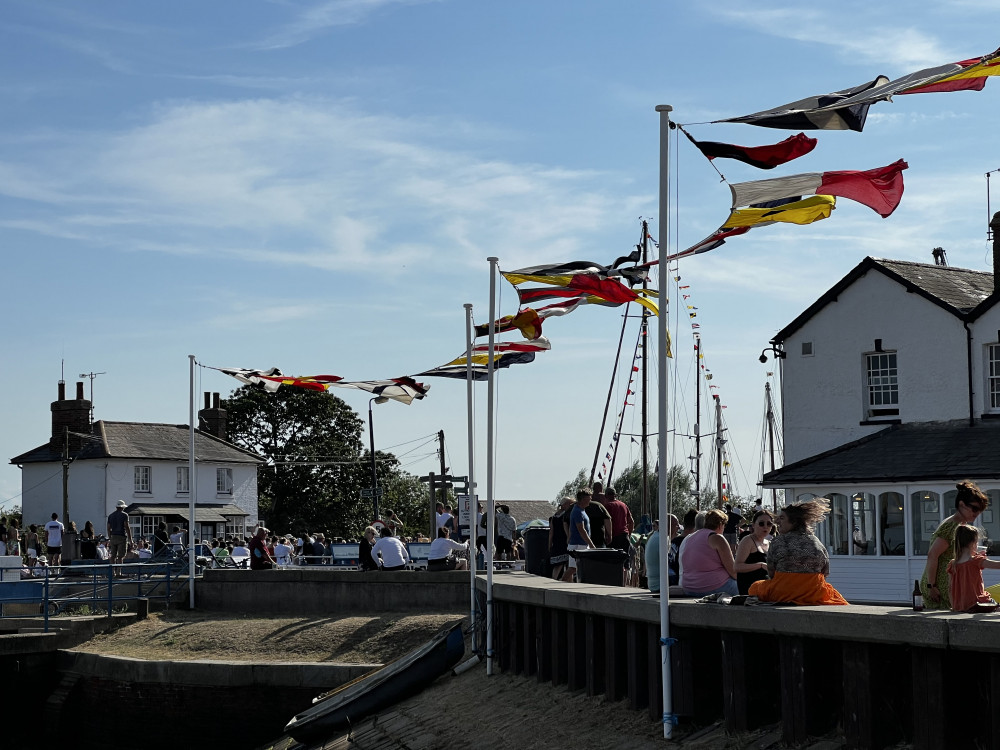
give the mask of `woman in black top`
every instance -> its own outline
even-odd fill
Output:
[[[80,533],[80,546],[81,558],[89,560],[97,559],[96,536],[92,522],[88,520],[85,524],[84,528]]]
[[[166,523],[161,521],[153,535],[152,553],[154,557],[156,556],[168,547],[169,543],[169,536],[167,532],[167,528]]]
[[[737,583],[740,594],[747,594],[750,586],[755,581],[768,579],[766,556],[770,543],[770,535],[773,531],[774,525],[770,512],[762,510],[754,514],[750,533],[742,538],[737,548],[735,559],[735,568],[737,572]]]
[[[378,536],[376,530],[372,525],[365,529],[362,539],[359,544],[359,564],[362,571],[378,570],[378,566],[372,556],[372,548]]]

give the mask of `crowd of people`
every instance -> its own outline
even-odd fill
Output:
[[[628,506],[618,499],[614,489],[598,483],[578,490],[575,497],[564,497],[548,523],[548,561],[553,579],[570,582],[578,579],[578,562],[582,551],[605,548],[622,551],[622,585],[645,585],[652,593],[660,593],[660,557],[666,550],[670,585],[689,597],[750,595],[764,602],[843,605],[848,603],[826,579],[830,569],[828,551],[814,531],[831,510],[825,498],[790,504],[774,512],[760,504],[745,513],[726,504],[725,510],[689,511],[681,521],[669,514],[664,545],[657,520],[647,528],[638,528]],[[234,566],[261,569],[294,565],[334,565],[337,544],[357,544],[359,569],[392,571],[413,567],[407,544],[419,542],[429,545],[427,567],[431,571],[467,570],[473,549],[478,556],[477,567],[483,567],[487,546],[488,521],[480,502],[475,517],[475,546],[460,538],[458,518],[452,507],[439,503],[435,515],[436,537],[406,536],[399,516],[388,510],[386,523],[366,528],[360,540],[342,539],[323,532],[278,535],[259,525],[248,534],[230,534],[195,544],[199,563],[216,567]],[[188,530],[161,522],[151,537],[134,539],[123,500],[118,502],[102,535],[89,519],[79,531],[74,521],[66,529],[55,512],[43,527],[32,523],[23,531],[16,518],[0,517],[0,555],[22,556],[24,578],[39,575],[42,568],[61,565],[63,536],[68,530],[79,539],[79,557],[119,564],[181,554],[187,546]],[[934,531],[919,589],[925,608],[970,612],[993,611],[999,607],[984,587],[982,570],[1000,568],[1000,562],[987,558],[974,522],[989,505],[989,496],[970,480],[957,484],[954,512]],[[507,504],[495,508],[493,548],[495,562],[525,559],[524,541]]]
[[[661,544],[659,522],[654,520],[650,534],[637,534],[634,519],[627,506],[616,498],[615,491],[596,482],[592,488],[581,488],[574,498],[564,496],[556,513],[549,520],[549,561],[554,579],[570,582],[577,579],[578,552],[605,547],[623,550],[623,585],[646,585],[653,594],[660,591],[660,559],[665,545],[669,572],[669,584],[690,597],[750,595],[764,601],[804,604],[847,604],[846,600],[825,580],[830,570],[827,550],[814,533],[815,527],[829,512],[829,503],[823,499],[788,505],[775,514],[759,505],[747,515],[727,504],[725,511],[714,509],[700,512],[692,509],[685,516],[683,526],[675,516],[668,515],[667,544]]]

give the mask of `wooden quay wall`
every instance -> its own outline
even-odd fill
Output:
[[[883,748],[905,740],[917,748],[968,747],[1000,749],[1000,615],[969,615],[940,612],[915,612],[908,608],[862,605],[818,607],[727,606],[678,599],[670,601],[670,647],[673,713],[681,723],[700,724],[724,720],[727,731],[736,734],[780,721],[785,741],[796,746],[810,737],[838,730],[851,748]],[[499,669],[616,701],[627,699],[630,708],[647,711],[651,721],[663,721],[658,597],[634,588],[562,583],[524,573],[499,573],[494,576],[494,657]],[[476,582],[485,603],[485,578]]]

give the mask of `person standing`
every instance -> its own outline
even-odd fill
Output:
[[[516,519],[510,515],[510,510],[508,505],[498,505],[496,515],[496,559],[509,560],[514,559],[513,539],[516,531]]]
[[[627,552],[631,546],[630,537],[634,529],[634,519],[628,506],[622,501],[617,498],[616,491],[610,487],[606,489],[604,505],[611,517],[611,525],[610,546],[617,549]]]
[[[567,549],[569,555],[567,568],[563,578],[563,582],[573,582],[577,567],[577,559],[572,553],[579,550],[591,549],[595,547],[591,537],[591,530],[590,521],[585,508],[591,503],[592,493],[589,488],[581,488],[576,495],[576,503],[570,511]]]
[[[81,558],[87,560],[92,560],[96,559],[96,532],[92,522],[88,520],[85,524],[84,528],[80,533],[80,542]]]
[[[7,518],[4,516],[0,516],[0,556],[5,556],[7,553],[6,549],[7,533]]]
[[[48,562],[50,566],[58,567],[61,563],[61,555],[62,537],[65,526],[58,519],[58,513],[52,513],[50,522],[46,523],[44,528],[46,536],[45,541],[47,550]]]
[[[128,544],[133,540],[129,522],[129,516],[124,510],[126,503],[120,499],[116,505],[116,510],[109,515],[107,521],[107,531],[110,542],[109,547],[109,557],[112,564],[117,565],[123,563]],[[117,575],[122,573],[118,571]]]
[[[561,580],[568,560],[566,522],[568,518],[574,503],[573,498],[567,496],[562,498],[559,509],[549,520],[549,560],[552,571],[552,579]]]
[[[267,529],[261,526],[254,535],[249,544],[250,560],[250,570],[263,570],[273,568],[276,564],[269,551],[266,546],[265,539],[267,535]]]
[[[612,521],[611,516],[607,508],[592,496],[585,510],[589,519],[591,540],[596,548],[605,548],[612,537]],[[603,493],[600,497],[606,497]]]
[[[959,525],[973,525],[976,519],[989,505],[989,498],[974,482],[967,480],[958,484],[955,499],[955,512],[941,523],[932,536],[932,543],[928,551],[925,569],[920,582],[920,587],[926,609],[952,609],[949,593],[950,585],[946,566],[955,558],[954,541],[956,531]]]
[[[16,556],[20,557],[22,553],[20,542],[19,526],[16,518],[10,518],[7,529],[6,554],[10,556]]]

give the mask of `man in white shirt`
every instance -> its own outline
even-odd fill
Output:
[[[138,557],[141,559],[150,559],[152,555],[151,550],[147,541],[143,540],[140,544],[137,550]]]
[[[282,567],[287,566],[291,564],[291,556],[293,549],[287,542],[287,538],[279,538],[278,542],[275,544],[274,549],[275,558],[278,565]]]
[[[403,570],[410,559],[405,545],[398,539],[393,536],[391,529],[384,527],[381,531],[381,537],[374,545],[372,549],[372,557],[380,564],[383,571],[392,571]]]
[[[436,530],[446,525],[448,521],[452,518],[451,514],[446,512],[443,503],[436,503]]]
[[[61,554],[62,538],[64,527],[62,523],[58,521],[58,513],[52,513],[51,520],[45,525],[47,554],[48,553],[49,566],[57,566],[61,565]]]

